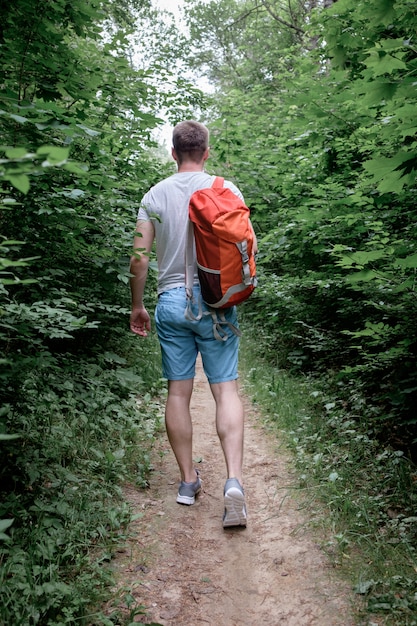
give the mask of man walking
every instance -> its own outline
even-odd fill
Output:
[[[132,311],[130,321],[130,329],[140,336],[146,337],[151,328],[150,317],[142,302],[148,269],[148,255],[155,239],[158,265],[158,301],[155,313],[155,323],[161,348],[163,376],[168,379],[168,393],[165,412],[167,435],[179,467],[181,478],[177,499],[179,504],[192,505],[201,488],[200,474],[194,467],[192,457],[192,423],[190,408],[197,354],[201,353],[202,363],[216,404],[216,427],[226,463],[227,478],[224,489],[224,504],[223,527],[245,526],[247,518],[242,476],[244,425],[243,405],[238,394],[237,379],[239,337],[227,329],[228,337],[225,342],[214,339],[211,315],[198,316],[198,304],[200,293],[196,262],[193,287],[195,320],[186,319],[184,313],[187,304],[185,282],[185,251],[187,244],[188,208],[190,197],[197,190],[210,187],[215,178],[204,171],[204,166],[209,154],[209,132],[204,125],[195,121],[178,123],[174,129],[172,155],[177,164],[177,172],[154,186],[144,196],[138,214],[134,249],[142,252],[132,256],[130,268],[131,274]],[[236,308],[225,309],[226,320],[237,326]],[[240,190],[228,180],[223,183],[243,200]]]

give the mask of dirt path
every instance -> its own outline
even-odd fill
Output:
[[[147,623],[156,622],[166,626],[351,626],[354,622],[350,615],[349,592],[336,579],[334,571],[309,532],[305,530],[306,512],[301,512],[285,486],[291,483],[285,457],[277,448],[277,444],[262,428],[253,407],[246,401],[245,461],[244,470],[248,512],[248,529],[223,529],[221,522],[223,507],[222,491],[225,478],[225,467],[214,424],[214,403],[204,376],[200,368],[195,382],[192,406],[194,425],[194,458],[198,460],[204,487],[194,507],[179,506],[175,501],[178,478],[178,470],[167,440],[163,438],[161,452],[154,461],[155,468],[149,490],[144,493],[130,488],[127,495],[135,511],[144,515],[134,523],[133,530],[136,535],[130,541],[130,550],[116,559],[115,566],[119,569],[121,585],[132,586],[134,597],[148,609],[146,617],[135,617],[138,622]]]

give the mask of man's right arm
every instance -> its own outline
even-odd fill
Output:
[[[143,298],[148,271],[149,259],[149,254],[151,250],[155,234],[153,222],[149,221],[138,220],[136,227],[136,232],[133,245],[134,253],[131,257],[130,264],[130,272],[132,275],[130,279],[130,283],[132,302],[132,310],[130,318],[130,329],[136,334],[146,337],[151,328],[150,317],[143,303]]]

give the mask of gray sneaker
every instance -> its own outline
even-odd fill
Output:
[[[223,526],[224,528],[236,526],[242,526],[246,527],[247,521],[247,515],[244,491],[238,480],[235,478],[231,478],[226,481],[224,489],[224,501],[225,509],[223,517]]]
[[[193,505],[195,502],[195,496],[200,492],[202,484],[199,471],[195,469],[197,476],[196,481],[191,483],[183,481],[180,482],[179,489],[176,501],[181,504],[189,505]]]

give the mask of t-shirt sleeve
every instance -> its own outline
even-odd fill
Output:
[[[151,220],[151,210],[149,194],[148,192],[143,198],[141,202],[138,210],[137,219],[139,221],[147,221]]]

